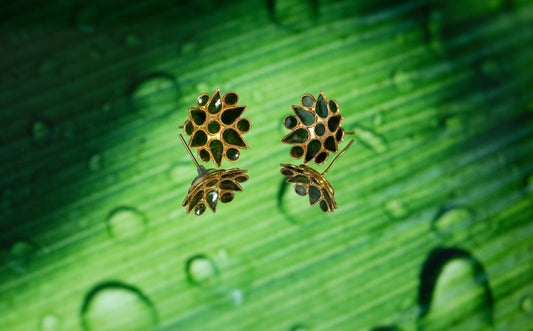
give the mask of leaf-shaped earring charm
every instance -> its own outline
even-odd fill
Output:
[[[292,106],[295,115],[288,115],[284,120],[284,126],[292,131],[282,139],[283,143],[295,145],[290,149],[290,154],[292,158],[297,159],[304,157],[304,164],[308,164],[311,160],[315,159],[315,163],[319,165],[323,164],[328,158],[330,153],[336,153],[338,145],[343,139],[345,134],[353,134],[353,132],[345,132],[341,125],[344,116],[339,112],[339,107],[336,101],[332,99],[328,101],[323,92],[320,92],[317,101],[311,94],[304,94],[301,98],[301,102],[302,106]]]
[[[223,169],[213,170],[215,169],[208,169],[198,164],[189,147],[180,133],[179,136],[181,140],[190,156],[197,167],[198,175],[193,181],[187,195],[182,205],[186,208],[188,214],[192,209],[197,216],[204,213],[208,206],[215,214],[218,201],[225,203],[231,202],[234,198],[234,191],[242,191],[240,184],[247,181],[249,177],[246,174],[247,170],[243,170],[236,168],[227,170]]]
[[[221,167],[222,159],[225,158],[233,162],[239,160],[240,156],[239,149],[248,149],[248,146],[241,135],[250,131],[251,124],[249,120],[240,117],[246,109],[246,106],[237,106],[238,96],[234,91],[227,92],[222,98],[218,88],[211,97],[205,93],[199,96],[197,100],[197,107],[193,108],[189,108],[189,118],[180,129],[183,127],[186,134],[191,137],[189,144],[191,147],[198,148],[198,156],[204,162],[208,162],[212,159],[217,167]]]
[[[289,178],[285,182],[295,184],[294,189],[297,194],[301,196],[309,195],[309,200],[312,207],[317,203],[318,203],[322,211],[326,212],[330,211],[332,212],[338,207],[334,198],[334,191],[331,185],[324,176],[329,170],[340,156],[351,146],[354,141],[352,140],[334,159],[324,172],[320,173],[309,167],[304,164],[299,166],[288,164],[281,164],[282,168],[279,172],[283,175]]]

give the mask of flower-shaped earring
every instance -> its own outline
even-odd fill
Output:
[[[182,204],[186,209],[187,214],[194,209],[194,213],[199,216],[205,212],[207,206],[215,213],[218,201],[225,203],[231,202],[234,198],[234,191],[243,191],[239,183],[247,182],[248,178],[246,174],[247,170],[243,170],[236,168],[227,170],[223,169],[208,169],[198,164],[189,147],[180,133],[179,135],[180,139],[185,147],[188,153],[197,167],[198,175],[193,181],[187,195]]]
[[[339,112],[339,107],[336,101],[332,99],[328,102],[323,92],[320,92],[317,101],[311,94],[304,94],[301,98],[302,107],[294,105],[292,107],[295,115],[288,115],[284,120],[284,126],[293,131],[281,139],[283,143],[295,145],[290,149],[290,154],[292,158],[297,159],[304,157],[304,164],[308,164],[314,158],[317,165],[323,164],[328,158],[330,153],[336,153],[338,144],[343,140],[345,134],[353,134],[353,132],[345,132],[341,125],[344,116]]]
[[[233,162],[239,160],[240,156],[239,149],[248,149],[248,146],[241,135],[249,131],[251,126],[250,121],[244,118],[239,118],[245,110],[247,106],[237,106],[238,96],[234,91],[227,92],[222,98],[218,88],[211,97],[205,93],[199,96],[197,100],[197,107],[189,109],[189,118],[180,129],[183,127],[186,134],[191,137],[190,142],[190,147],[198,148],[198,156],[204,162],[209,162],[212,158],[217,167],[220,167],[223,157]]]
[[[320,173],[305,165],[296,166],[291,164],[281,164],[282,168],[279,172],[283,175],[289,178],[285,181],[288,183],[295,183],[294,189],[297,194],[301,196],[309,195],[309,200],[312,207],[318,202],[322,211],[326,212],[330,211],[332,212],[338,207],[334,198],[334,191],[331,185],[324,176],[329,170],[340,156],[351,146],[354,141],[352,140],[335,158],[324,172]]]

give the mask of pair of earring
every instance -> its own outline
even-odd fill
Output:
[[[248,119],[240,117],[246,109],[246,106],[237,106],[238,95],[231,91],[222,96],[218,88],[211,97],[204,93],[197,98],[196,106],[188,110],[189,118],[181,127],[190,139],[188,145],[181,134],[178,135],[197,168],[198,175],[193,181],[183,204],[188,214],[192,209],[197,216],[203,214],[208,206],[215,213],[218,202],[229,203],[234,199],[234,192],[243,190],[240,184],[248,180],[247,171],[238,168],[228,169],[207,169],[198,163],[189,147],[198,148],[198,157],[204,162],[208,162],[212,159],[217,167],[221,166],[223,158],[234,163],[240,159],[240,149],[249,149],[241,135],[250,131],[251,124]],[[340,127],[343,117],[335,100],[327,101],[324,95],[321,91],[317,100],[307,93],[301,99],[302,107],[292,106],[295,114],[287,116],[284,120],[285,127],[293,131],[282,139],[283,143],[294,144],[290,151],[291,158],[298,159],[304,157],[304,164],[297,166],[289,164],[282,164],[281,174],[288,177],[287,182],[295,184],[295,193],[304,196],[308,194],[311,206],[318,203],[323,212],[332,211],[338,206],[335,201],[333,188],[324,176],[335,162],[353,142],[353,140],[341,151],[324,172],[319,173],[306,165],[314,159],[318,165],[325,163],[331,153],[336,153],[338,145],[347,133]]]

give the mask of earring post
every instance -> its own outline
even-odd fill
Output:
[[[189,147],[185,141],[182,135],[183,134],[179,134],[179,137],[181,141],[186,149],[189,155],[192,159],[196,166],[199,171],[202,167],[202,165],[201,167],[192,153]]]
[[[349,144],[336,156],[330,164],[325,170],[326,171],[322,172],[322,175],[325,175],[330,169],[334,164],[340,156],[342,156],[347,149],[354,143],[354,140],[351,140]]]

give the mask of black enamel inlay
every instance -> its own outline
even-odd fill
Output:
[[[326,102],[322,94],[320,94],[317,100],[316,111],[318,116],[319,116],[322,118],[326,118],[328,115],[328,110]]]
[[[310,185],[309,188],[309,200],[311,205],[313,205],[319,200],[321,196],[321,192],[320,191],[316,186]]]
[[[227,109],[222,113],[221,118],[222,122],[227,125],[229,125],[233,123],[243,112],[245,108],[246,107],[234,107],[236,108],[231,108]]]
[[[300,128],[292,132],[285,137],[283,138],[283,142],[290,143],[303,143],[307,141],[309,135],[306,129]]]
[[[191,147],[196,147],[205,145],[207,141],[207,137],[206,133],[201,130],[198,130],[193,137],[191,143]]]
[[[190,111],[190,113],[191,117],[196,124],[196,125],[200,126],[201,125],[205,122],[206,118],[206,113],[202,110],[198,109],[194,109]]]
[[[214,114],[218,113],[221,109],[222,105],[220,94],[220,93],[218,90],[214,95],[209,104],[208,109],[209,113]]]

